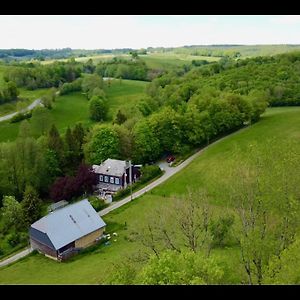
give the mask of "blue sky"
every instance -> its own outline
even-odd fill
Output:
[[[172,47],[189,45],[234,44],[300,44],[300,15],[290,15],[257,15],[232,15],[203,15],[192,15],[186,16],[182,15],[136,16],[123,15],[113,16],[108,15],[102,16],[86,16],[82,15],[56,16],[47,15],[41,16],[27,16],[23,15],[13,16],[0,16],[0,25],[1,31],[0,48],[23,48],[36,49],[69,47],[73,48],[96,49],[102,48],[107,49],[115,48]]]

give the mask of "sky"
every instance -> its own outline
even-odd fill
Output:
[[[300,44],[300,15],[198,15],[116,15],[43,15],[0,15],[0,24],[1,32],[0,49],[18,48],[35,49],[55,49],[69,47],[73,49],[101,49],[132,48],[137,49],[151,47],[177,47],[187,45],[236,44]]]

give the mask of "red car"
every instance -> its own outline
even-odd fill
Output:
[[[176,158],[172,155],[168,156],[166,160],[168,164],[169,163],[170,163],[174,161],[175,159]]]

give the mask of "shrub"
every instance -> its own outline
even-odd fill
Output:
[[[144,183],[158,176],[162,173],[162,171],[159,166],[155,165],[146,165],[141,168],[141,175],[140,182],[143,183]]]
[[[7,235],[6,240],[8,244],[12,247],[13,247],[17,246],[20,242],[20,234],[15,232],[13,233],[11,233]]]
[[[29,241],[29,237],[27,233],[25,232],[21,232],[20,234],[19,232],[20,238],[20,243],[25,244]]]
[[[226,239],[228,239],[230,230],[234,222],[234,218],[233,214],[228,216],[222,216],[218,219],[213,221],[212,222],[210,226],[210,230],[212,234],[213,238],[213,245],[216,246],[224,246]]]
[[[103,200],[99,199],[96,197],[90,197],[89,200],[90,203],[97,212],[103,209],[109,205],[107,204],[106,204]]]
[[[23,113],[19,113],[12,117],[10,121],[10,123],[16,123],[21,121],[25,119],[28,119],[32,117],[32,113],[30,110],[29,112]]]
[[[130,193],[130,187],[125,188],[127,189],[122,189],[115,193],[113,197],[113,201],[116,201],[123,198],[124,197],[129,195]],[[135,185],[134,183],[132,186],[132,189],[134,189]]]

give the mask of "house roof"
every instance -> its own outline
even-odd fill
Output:
[[[51,211],[53,211],[59,208],[61,208],[69,204],[66,200],[62,200],[60,201],[52,204],[47,208]]]
[[[54,211],[45,216],[31,225],[31,227],[40,231],[46,234],[55,248],[57,250],[66,245],[94,231],[106,226],[105,222],[102,219],[97,213],[86,198],[83,200],[78,202],[64,207]]]
[[[100,174],[105,174],[113,176],[121,176],[125,173],[127,168],[129,167],[126,161],[119,160],[113,159],[107,159],[100,165],[93,165],[92,167],[95,173]]]

